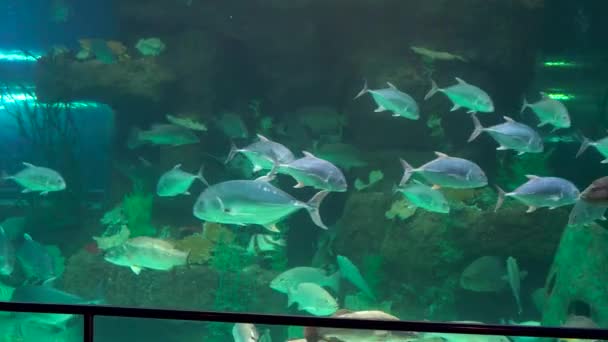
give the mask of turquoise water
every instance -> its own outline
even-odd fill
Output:
[[[602,1],[474,0],[454,4],[443,1],[228,1],[213,3],[200,0],[92,2],[88,5],[66,0],[23,2],[7,1],[0,17],[0,169],[4,171],[0,191],[0,300],[329,316],[382,314],[383,319],[394,319],[588,327],[606,327],[608,294],[604,285],[607,266],[604,182],[592,184],[597,193],[585,189],[605,174],[606,98],[603,5]],[[101,319],[99,340],[127,340],[146,335],[142,340],[243,340],[232,335],[233,325],[114,321]],[[0,318],[13,340],[76,340],[80,334],[78,317],[6,314]],[[302,330],[267,327],[273,340],[303,338]],[[342,341],[361,341],[364,337],[338,337]]]

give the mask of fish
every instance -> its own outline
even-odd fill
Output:
[[[4,175],[3,179],[8,180],[12,180],[23,187],[22,193],[38,192],[42,195],[46,195],[50,192],[61,191],[66,189],[66,182],[59,172],[49,168],[37,166],[23,161],[25,168],[13,175]]]
[[[443,342],[511,342],[509,337],[501,335],[490,335],[468,334],[442,333],[425,333],[420,341],[424,341],[430,339],[436,340],[434,339],[438,338]],[[479,322],[462,322],[460,323],[483,324]]]
[[[145,144],[158,145],[180,146],[190,144],[195,144],[200,142],[198,136],[189,129],[179,126],[171,124],[153,124],[149,130],[143,131],[138,128],[134,128],[131,133],[127,144],[130,149],[136,148]]]
[[[535,103],[529,103],[525,97],[520,112],[523,113],[526,108],[530,108],[540,121],[537,127],[542,127],[546,125],[554,126],[553,131],[562,128],[569,128],[571,125],[571,121],[569,113],[565,105],[561,102],[550,97],[543,93],[541,93],[542,99]]]
[[[249,132],[246,125],[240,116],[234,113],[226,112],[221,115],[220,118],[214,121],[215,126],[225,134],[228,138],[233,139],[243,139],[249,137]]]
[[[511,256],[509,256],[506,261],[506,265],[509,284],[512,290],[517,306],[519,316],[522,312],[520,296],[521,283],[520,272],[519,267],[515,258]]]
[[[579,199],[574,205],[570,212],[568,221],[568,225],[587,225],[592,223],[598,220],[602,221],[606,220],[605,213],[608,208],[608,204],[601,203],[589,202],[583,199]]]
[[[345,256],[339,255],[336,258],[341,275],[371,299],[376,300],[376,297],[371,289],[361,274],[357,266],[349,259]]]
[[[314,195],[308,202],[302,202],[272,185],[264,179],[255,180],[231,180],[212,185],[205,189],[198,198],[193,208],[193,215],[202,220],[211,222],[244,226],[250,224],[261,225],[274,232],[279,232],[275,224],[300,209],[306,209],[314,223],[322,229],[327,229],[319,214],[319,207],[323,200],[329,192],[323,190]]]
[[[528,206],[527,213],[533,212],[540,207],[547,207],[551,209],[567,205],[573,204],[578,200],[580,193],[576,186],[568,180],[557,177],[541,177],[534,175],[526,175],[528,181],[511,192],[506,192],[497,186],[498,193],[498,199],[496,204],[495,211],[499,209],[504,201],[505,197],[513,197]]]
[[[542,313],[547,299],[547,293],[545,289],[546,288],[537,288],[532,292],[531,297],[533,303],[535,307],[538,311],[540,313]]]
[[[187,117],[183,117],[175,116],[168,114],[166,116],[167,121],[171,123],[172,124],[186,128],[191,130],[200,131],[207,131],[207,128],[205,124],[194,120],[194,119]]]
[[[487,113],[494,112],[494,105],[492,100],[488,94],[477,86],[472,85],[457,77],[456,78],[457,84],[444,88],[438,88],[438,87],[434,80],[431,80],[431,90],[424,96],[425,101],[429,99],[438,92],[442,92],[452,101],[453,105],[450,111],[455,111],[461,108],[468,109],[467,113],[472,114],[480,112]]]
[[[203,168],[200,168],[197,174],[193,174],[186,172],[181,169],[181,164],[178,164],[170,170],[164,173],[160,178],[157,184],[157,195],[163,197],[170,197],[180,195],[190,195],[189,189],[193,182],[197,179],[206,184],[208,184],[202,174]]]
[[[274,278],[269,285],[271,289],[283,293],[288,293],[289,289],[293,288],[302,283],[313,283],[323,287],[327,287],[331,289],[336,293],[338,293],[340,288],[340,272],[336,272],[330,275],[329,275],[322,269],[302,266],[300,267],[295,267],[285,271]]]
[[[415,169],[403,159],[399,159],[404,169],[404,174],[399,184],[401,186],[405,185],[413,173],[419,173],[429,182],[434,185],[433,188],[444,187],[449,188],[466,189],[482,187],[488,184],[487,177],[481,168],[473,162],[465,159],[448,156],[447,154],[439,152],[435,152],[437,158]]]
[[[483,132],[487,132],[495,141],[499,143],[497,150],[507,150],[509,149],[517,151],[519,156],[525,153],[538,153],[543,152],[543,141],[539,134],[532,128],[522,123],[517,122],[506,116],[502,116],[505,120],[504,123],[484,128],[476,116],[472,113],[471,117],[474,123],[475,128],[467,142],[471,142]]]
[[[257,342],[260,336],[254,324],[246,323],[236,323],[232,329],[232,335],[235,342]]]
[[[17,260],[28,280],[44,282],[55,278],[57,275],[53,258],[46,248],[41,244],[33,239],[29,234],[25,233],[23,242],[17,250],[16,254]]]
[[[15,250],[13,244],[2,226],[0,226],[0,275],[8,276],[12,274],[14,267],[16,257],[15,254]]]
[[[286,246],[286,242],[283,238],[279,237],[274,237],[270,234],[254,234],[250,239],[247,249],[248,254],[252,255],[256,255],[261,253],[274,252],[282,249]]]
[[[411,46],[410,49],[415,53],[424,57],[428,58],[432,60],[451,61],[457,60],[464,62],[468,62],[468,60],[463,57],[459,55],[452,54],[447,52],[431,50],[423,47]]]
[[[163,271],[168,271],[178,266],[187,265],[189,253],[176,249],[173,244],[167,241],[150,237],[140,236],[128,240],[122,245],[109,249],[104,256],[105,260],[115,265],[120,266],[128,267],[137,275],[141,274],[142,269],[149,269]]]
[[[344,175],[340,169],[330,162],[315,156],[311,153],[303,150],[304,157],[295,160],[289,163],[277,165],[277,173],[289,175],[294,178],[298,183],[293,188],[301,188],[306,186],[310,186],[316,189],[339,192],[347,191],[348,186]]]
[[[601,327],[590,318],[586,316],[578,315],[574,315],[569,315],[561,326],[568,328],[577,328],[594,329],[598,329]],[[568,338],[559,338],[558,341],[561,342],[598,342],[604,340],[590,339]]]
[[[238,153],[243,153],[248,160],[253,164],[253,173],[263,170],[270,170],[277,164],[286,164],[295,160],[295,156],[293,154],[288,148],[281,144],[273,141],[259,134],[257,136],[259,140],[243,148],[238,148],[232,143],[230,151],[226,159],[225,163],[229,163],[236,155]]]
[[[413,206],[421,208],[431,212],[448,214],[450,210],[449,204],[442,192],[416,180],[413,183],[409,182],[400,186],[395,188],[395,191],[402,193]]]
[[[507,285],[507,281],[505,281],[505,276],[507,272],[505,268],[505,264],[501,258],[494,256],[483,256],[476,259],[464,269],[460,277],[460,286],[464,289],[477,292],[501,292]]]
[[[0,226],[3,227],[6,234],[10,240],[14,240],[19,237],[21,237],[25,228],[26,218],[25,216],[12,216],[14,217],[9,217],[0,222]]]
[[[328,292],[320,286],[314,283],[306,283],[301,283],[292,288],[288,289],[288,307],[295,303],[297,304],[298,310],[305,311],[315,316],[329,316],[335,313],[338,309],[338,304],[335,298]]]
[[[314,327],[307,327],[308,335],[314,335],[319,338],[315,340],[332,341],[365,342],[376,341],[387,341],[396,342],[415,341],[418,333],[414,332],[404,332],[381,330],[372,330],[350,329],[338,328]],[[357,319],[387,321],[398,321],[399,318],[390,314],[377,310],[372,310],[348,312],[340,313],[341,310],[332,315],[333,318],[341,319]]]
[[[592,182],[588,187],[581,192],[580,197],[583,200],[589,203],[592,203],[606,205],[608,206],[608,175],[597,179]]]
[[[11,302],[26,303],[53,304],[83,305],[98,304],[104,301],[100,298],[92,300],[87,300],[79,296],[63,291],[56,289],[49,285],[25,285],[16,288],[13,292],[10,300]],[[72,319],[75,315],[67,314],[27,313],[21,313],[16,316],[23,322],[29,322],[51,326],[64,330],[68,321]]]
[[[608,163],[608,136],[600,139],[596,141],[592,141],[583,135],[581,145],[576,155],[576,159],[577,158],[588,149],[589,146],[593,146],[605,159],[602,160],[601,163],[604,164]]]
[[[417,120],[420,116],[420,112],[419,107],[415,100],[409,95],[401,91],[391,83],[387,82],[388,87],[380,89],[369,89],[368,86],[367,81],[365,81],[363,89],[353,98],[356,99],[367,93],[371,94],[378,107],[373,111],[380,112],[389,111],[393,113],[392,117],[402,117],[413,120]]]

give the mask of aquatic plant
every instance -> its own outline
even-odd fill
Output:
[[[411,205],[409,201],[403,198],[393,202],[390,209],[385,212],[385,217],[390,220],[397,218],[404,220],[414,215],[416,211],[416,207]]]
[[[182,239],[175,241],[176,248],[185,251],[189,251],[188,264],[206,264],[210,262],[213,256],[214,251],[219,241],[228,244],[232,244],[235,238],[234,234],[231,230],[224,226],[216,223],[205,222],[203,226],[203,233],[190,235]]]
[[[134,182],[132,192],[124,197],[122,205],[122,209],[125,217],[128,223],[128,226],[131,233],[131,237],[144,236],[153,236],[156,232],[156,228],[151,224],[151,219],[153,199],[153,195],[145,191],[142,182]]]
[[[355,188],[357,191],[361,191],[372,186],[373,185],[379,182],[384,178],[384,173],[380,170],[373,170],[369,173],[368,178],[368,182],[364,183],[361,179],[357,178],[354,184]]]

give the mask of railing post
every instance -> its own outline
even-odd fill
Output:
[[[95,316],[91,313],[85,313],[83,318],[84,322],[83,327],[83,342],[93,342],[94,338],[94,322]]]

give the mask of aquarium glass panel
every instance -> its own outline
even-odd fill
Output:
[[[50,314],[43,313],[13,312],[0,311],[0,331],[2,331],[2,341],[22,341],[35,342],[44,341],[79,342],[83,341],[83,317],[76,315]]]
[[[189,310],[245,312],[331,317],[343,313],[378,311],[397,319],[608,328],[608,227],[604,217],[608,202],[608,106],[607,1],[595,0],[290,0],[113,0],[4,0],[0,2],[0,291],[9,301],[52,302]]]

